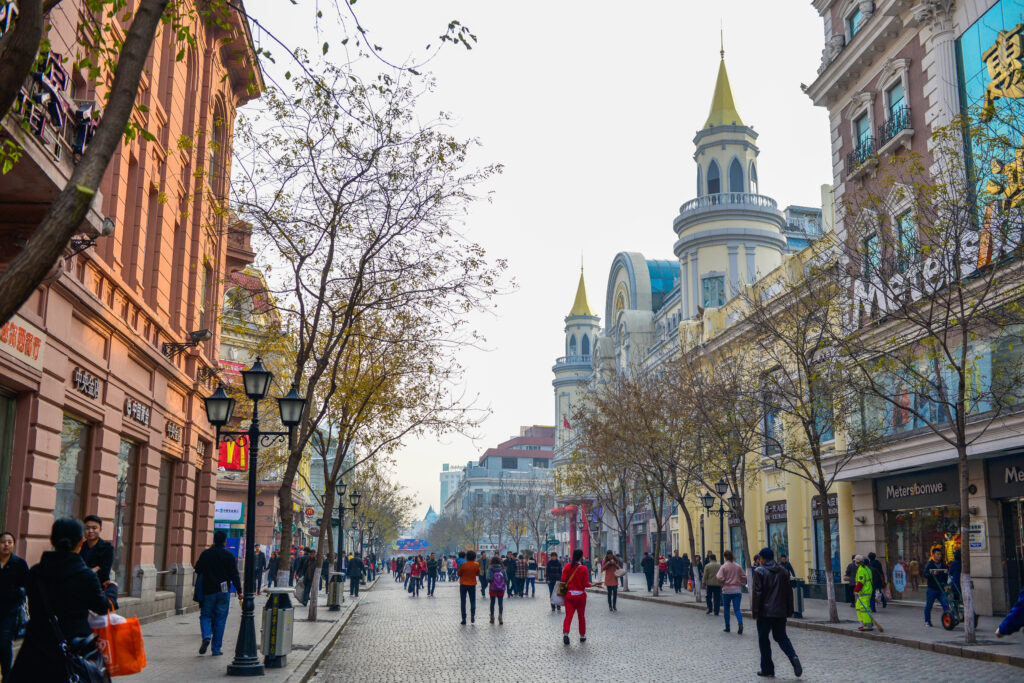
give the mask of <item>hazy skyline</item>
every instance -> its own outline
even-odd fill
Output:
[[[725,0],[712,7],[693,2],[635,4],[626,11],[621,3],[557,3],[530,14],[515,4],[395,1],[357,3],[360,20],[389,59],[401,62],[406,54],[419,55],[453,17],[470,27],[480,40],[471,51],[448,46],[424,69],[437,79],[436,91],[423,99],[421,109],[424,120],[441,110],[451,112],[454,135],[481,139],[473,163],[502,163],[506,170],[486,187],[491,200],[471,206],[464,232],[487,248],[490,258],[506,258],[518,288],[498,300],[497,314],[475,316],[474,325],[488,339],[487,350],[467,349],[462,355],[467,391],[493,410],[476,442],[459,436],[411,442],[398,455],[397,479],[419,498],[418,515],[439,504],[441,463],[463,464],[517,433],[521,425],[554,424],[551,365],[563,352],[563,319],[572,305],[582,256],[590,305],[604,318],[606,280],[612,259],[620,251],[640,251],[650,258],[674,258],[672,222],[681,204],[695,196],[696,174],[692,139],[707,117],[719,61],[720,25],[724,27],[725,58],[737,108],[744,122],[758,131],[760,191],[785,205],[820,206],[819,185],[831,182],[830,143],[826,110],[815,108],[799,87],[815,78],[823,43],[822,22],[809,2],[785,3]],[[290,44],[311,44],[312,6],[301,3],[274,18],[273,28]],[[249,11],[264,22],[278,6],[266,0],[247,3]],[[276,69],[286,70],[285,59],[278,54]]]

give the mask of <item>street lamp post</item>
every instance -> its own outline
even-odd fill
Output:
[[[359,504],[361,495],[356,489],[351,493],[349,497],[350,504],[347,508],[344,504],[344,493],[347,487],[345,483],[341,482],[338,487],[339,491],[338,506],[339,521],[338,542],[339,548],[338,557],[336,563],[336,571],[341,572],[343,568],[344,546],[344,513],[346,509],[350,510],[354,512]]]
[[[577,520],[577,528],[580,534],[580,547],[583,548],[582,539],[582,534],[586,524],[583,512],[581,508],[579,517]],[[588,542],[587,547],[584,551],[587,556],[588,561],[589,560],[590,548]]]
[[[305,407],[306,400],[299,395],[294,384],[288,394],[278,399],[281,421],[289,430],[281,432],[259,430],[258,403],[266,397],[274,375],[264,367],[258,356],[251,368],[241,372],[245,393],[253,405],[249,429],[245,431],[221,430],[231,419],[236,401],[226,394],[222,383],[211,396],[204,399],[208,420],[216,429],[216,444],[236,439],[240,445],[247,439],[249,448],[247,505],[246,514],[245,557],[241,623],[237,640],[234,660],[227,668],[228,675],[251,676],[264,675],[264,667],[258,658],[254,618],[255,608],[255,553],[254,548],[257,471],[259,448],[287,440],[290,444]]]
[[[728,485],[723,478],[714,484],[719,502],[719,506],[718,510],[713,510],[714,500],[715,496],[708,490],[701,499],[703,505],[709,514],[718,514],[720,521],[719,527],[720,541],[720,545],[719,562],[724,554],[724,519],[726,512],[724,505],[725,501],[725,495],[728,490]]]

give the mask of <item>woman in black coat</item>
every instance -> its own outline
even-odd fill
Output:
[[[83,541],[83,527],[77,520],[66,518],[56,520],[52,527],[50,540],[54,550],[44,552],[39,563],[30,569],[27,584],[30,620],[25,637],[11,673],[10,682],[64,681],[66,676],[65,661],[59,650],[47,607],[57,619],[60,630],[66,639],[88,637],[92,632],[88,623],[88,611],[105,615],[109,606],[103,594],[96,574],[88,568],[78,553]]]
[[[557,553],[551,552],[545,567],[545,578],[549,588],[549,598],[553,596],[555,584],[561,579],[562,568],[562,564],[558,559]],[[556,607],[553,603],[551,606],[552,611],[556,611]],[[560,611],[561,607],[557,605],[557,609]]]

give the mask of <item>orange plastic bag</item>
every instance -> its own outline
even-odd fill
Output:
[[[126,619],[121,623],[112,623],[109,612],[104,618],[105,623],[102,627],[92,629],[98,638],[98,645],[107,663],[109,673],[112,677],[130,675],[140,672],[146,665],[146,658],[144,644],[140,625],[137,618]]]

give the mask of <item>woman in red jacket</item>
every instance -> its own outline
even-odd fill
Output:
[[[583,556],[583,550],[578,548],[573,553],[571,563],[564,568],[560,580],[566,584],[567,591],[564,597],[566,614],[563,623],[563,643],[567,645],[570,643],[569,634],[574,613],[578,613],[579,620],[578,625],[581,643],[586,642],[586,625],[585,620],[586,598],[586,588],[591,586],[588,568],[580,563]]]

